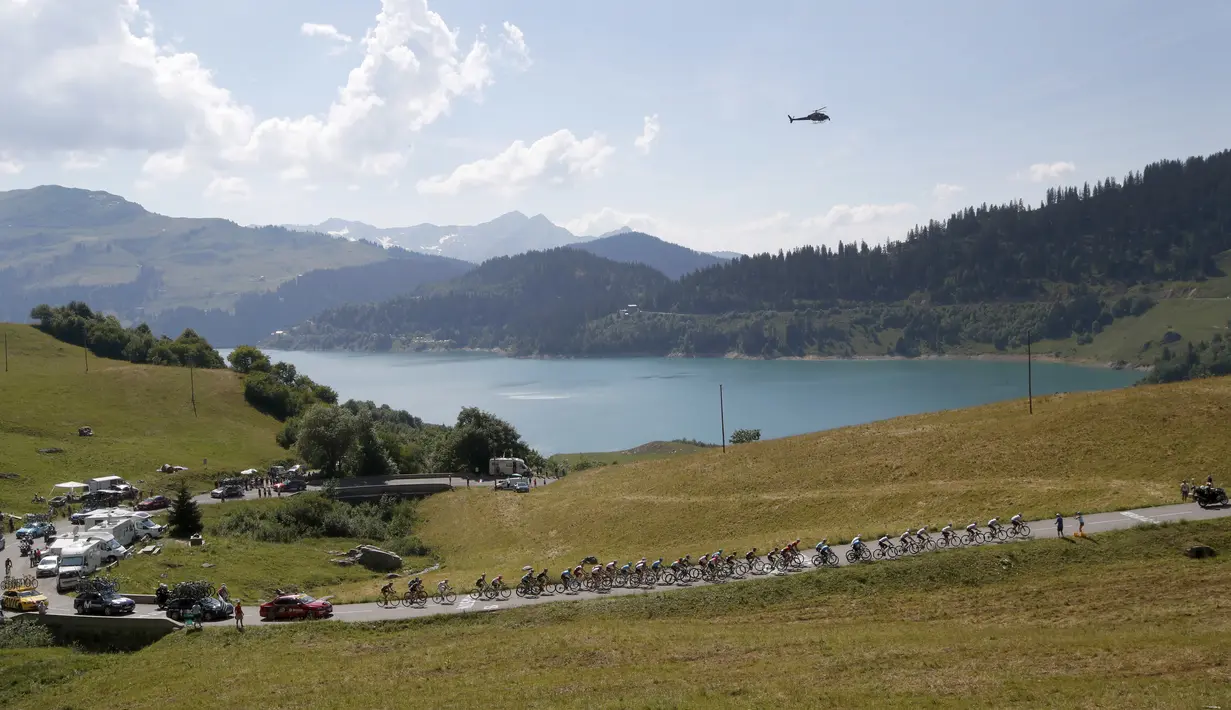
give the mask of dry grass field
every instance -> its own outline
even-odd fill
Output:
[[[1180,479],[1225,475],[1225,462],[1231,458],[1231,378],[1091,393],[1065,394],[1037,399],[1031,417],[1023,400],[915,416],[787,438],[662,459],[627,463],[579,473],[524,494],[462,489],[426,500],[420,537],[442,556],[451,579],[472,579],[482,572],[511,574],[525,564],[561,568],[589,555],[618,560],[695,555],[722,547],[742,553],[748,547],[768,548],[800,537],[810,545],[824,535],[833,540],[902,530],[909,526],[964,523],[1021,512],[1032,518],[1177,502]]]

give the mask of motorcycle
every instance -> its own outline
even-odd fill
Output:
[[[155,595],[157,607],[158,610],[165,610],[169,599],[169,591],[165,585],[161,585],[156,591]]]

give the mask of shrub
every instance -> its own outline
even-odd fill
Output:
[[[50,647],[55,645],[54,637],[48,628],[35,619],[24,619],[10,620],[0,626],[0,650],[8,650]]]

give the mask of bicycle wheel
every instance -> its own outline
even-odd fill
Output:
[[[502,585],[498,591],[498,595],[501,600],[507,600],[511,598],[512,594],[510,589]]]
[[[859,559],[859,553],[854,550],[848,550],[845,555],[848,563],[853,564]]]
[[[525,584],[519,584],[515,590],[516,595],[520,598],[527,596],[528,590]]]
[[[1028,538],[1032,535],[1029,526],[1024,524],[1020,526],[1018,533],[1023,538]]]
[[[676,583],[676,575],[670,571],[666,571],[661,573],[659,578],[659,582],[664,585],[671,586]]]
[[[401,600],[401,604],[406,607],[411,607],[414,601],[414,596],[413,592],[408,591],[403,594]]]

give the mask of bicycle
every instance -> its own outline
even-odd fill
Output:
[[[382,589],[382,596],[377,602],[378,606],[382,608],[392,608],[396,607],[401,603],[401,599],[393,589]]]
[[[897,549],[891,545],[888,545],[883,547],[878,547],[873,553],[873,559],[878,560],[891,560],[897,557]]]
[[[839,559],[832,549],[825,549],[823,554],[819,552],[812,557],[812,561],[813,567],[819,568],[824,566],[835,567],[839,566]]]
[[[434,602],[439,605],[447,604],[452,605],[457,600],[457,593],[450,587],[447,586],[443,589],[438,588],[433,597]]]
[[[942,534],[935,543],[936,547],[943,549],[955,549],[963,546],[961,538],[957,533],[951,533],[947,534]]]
[[[402,604],[407,607],[417,605],[422,607],[426,605],[427,595],[425,591],[421,589],[415,589],[406,591],[402,598]]]
[[[871,552],[866,545],[861,545],[857,548],[853,547],[846,552],[846,556],[847,562],[853,564],[859,561],[871,561],[873,557]]]
[[[1010,538],[1015,538],[1028,539],[1031,535],[1031,531],[1028,525],[1024,523],[1014,525],[1008,529],[1007,533]]]

